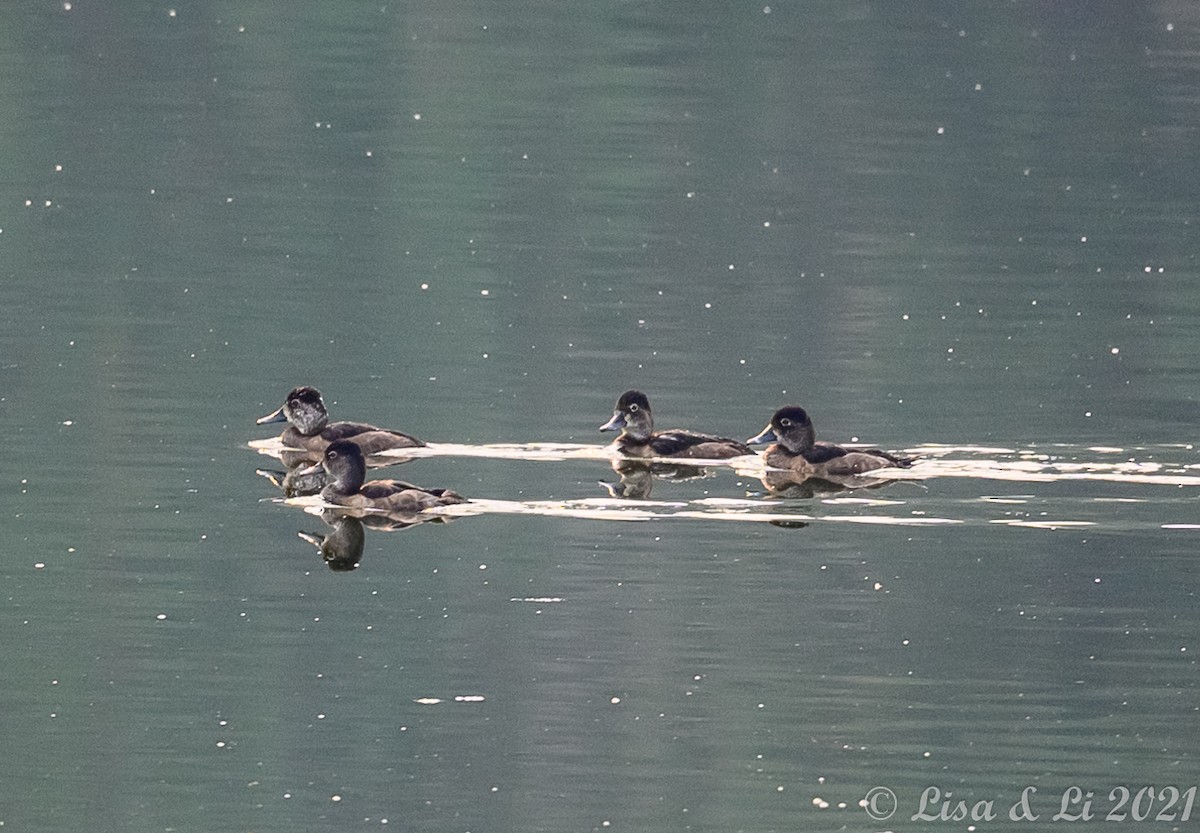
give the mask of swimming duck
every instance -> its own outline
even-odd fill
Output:
[[[301,471],[300,475],[314,473],[320,468],[324,469],[329,483],[321,490],[321,498],[326,502],[340,506],[394,513],[417,513],[429,507],[465,503],[467,499],[448,489],[425,489],[402,481],[392,480],[378,480],[366,482],[366,462],[362,451],[353,440],[339,440],[329,444],[323,453],[321,462]]]
[[[622,394],[616,403],[612,418],[600,427],[600,431],[623,430],[613,443],[622,454],[638,457],[665,457],[703,459],[726,459],[755,453],[746,444],[732,439],[675,429],[654,433],[652,414],[646,394],[631,389]]]
[[[287,447],[322,453],[331,442],[351,439],[367,455],[376,454],[387,449],[423,447],[425,443],[407,434],[360,423],[342,421],[330,423],[327,409],[319,392],[314,387],[302,386],[294,389],[288,394],[284,403],[278,410],[257,420],[257,424],[288,422],[289,426],[281,435],[280,439]]]
[[[747,440],[748,444],[774,443],[763,452],[763,460],[773,468],[784,469],[814,478],[841,478],[879,469],[911,466],[912,460],[875,449],[848,449],[836,445],[815,442],[815,431],[806,411],[799,406],[787,406],[776,411],[767,427],[758,435]]]

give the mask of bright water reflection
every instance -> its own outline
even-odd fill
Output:
[[[681,501],[592,497],[557,501],[508,501],[476,498],[465,504],[427,509],[424,514],[445,517],[465,517],[491,513],[541,515],[621,521],[660,519],[731,520],[754,522],[845,522],[902,525],[980,522],[1049,529],[1098,526],[1125,531],[1146,527],[1145,512],[1113,512],[1113,504],[1148,504],[1165,515],[1156,523],[1160,528],[1185,529],[1200,479],[1200,465],[1191,446],[1175,445],[1131,449],[1071,446],[1059,443],[1050,448],[1013,449],[916,445],[903,451],[917,460],[911,468],[880,470],[860,479],[859,487],[823,489],[824,481],[805,497],[819,498],[822,507],[854,508],[853,515],[826,511],[817,516],[795,511],[804,504],[779,499],[772,493],[754,495],[755,489],[738,481],[735,488],[749,491],[750,498],[712,497]],[[1121,484],[1121,495],[1087,496],[1075,489],[1061,496],[983,494],[957,504],[956,517],[930,516],[927,505],[945,507],[944,498],[919,496],[899,485],[889,490],[887,499],[863,496],[897,481],[924,482],[950,477],[985,482],[994,480],[1044,484],[1087,482]],[[378,458],[400,457],[405,460],[446,456],[547,462],[620,461],[611,446],[552,443],[467,445],[435,443],[423,448],[382,452]],[[692,479],[701,480],[723,468],[751,480],[765,477],[771,470],[757,457],[742,457],[723,460],[699,461]],[[285,501],[315,511],[338,508],[315,497],[296,497]],[[260,453],[279,453],[277,440],[251,442]],[[1180,498],[1163,499],[1159,485],[1187,489]],[[1134,455],[1169,458],[1175,462],[1139,461]],[[866,510],[887,507],[891,515],[873,514]]]

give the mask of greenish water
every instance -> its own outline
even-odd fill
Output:
[[[76,0],[16,6],[1,13],[0,416],[7,431],[0,498],[3,539],[0,819],[6,830],[871,830],[962,829],[967,823],[910,820],[927,786],[996,805],[1000,818],[977,829],[1049,829],[1065,789],[1093,790],[1102,816],[1113,788],[1198,784],[1196,584],[1200,301],[1197,242],[1200,15],[1189,3],[458,5],[103,4]],[[329,531],[254,472],[273,463],[248,445],[273,433],[253,423],[298,383],[319,387],[334,414],[405,430],[442,447],[384,475],[453,488],[481,502],[463,516],[395,532],[367,530],[359,569],[335,574],[298,534]],[[819,499],[771,500],[751,472],[720,466],[703,479],[655,482],[650,501],[612,501],[597,481],[617,479],[606,460],[563,448],[602,445],[614,398],[629,386],[649,392],[658,423],[748,438],[784,403],[808,407],[821,438],[921,452],[918,478]],[[876,785],[895,791],[899,812],[876,822],[857,803]],[[1010,822],[1006,810],[1036,785],[1037,822]]]

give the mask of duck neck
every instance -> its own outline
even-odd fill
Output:
[[[627,414],[625,427],[622,432],[621,439],[625,439],[640,443],[648,442],[653,433],[653,421],[649,410],[642,410],[634,414]]]
[[[811,423],[793,429],[784,435],[780,437],[780,443],[791,455],[803,454],[811,450],[815,444],[815,431]]]
[[[299,409],[293,414],[291,419],[293,426],[301,436],[310,437],[320,434],[328,424],[328,416],[327,412],[311,409]]]

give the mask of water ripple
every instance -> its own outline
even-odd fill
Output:
[[[883,469],[875,473],[883,480],[923,480],[937,478],[967,478],[1031,482],[1090,480],[1153,485],[1200,486],[1200,461],[1140,459],[1169,454],[1174,458],[1196,452],[1192,444],[1169,444],[1128,447],[1087,446],[1058,443],[1017,448],[990,446],[923,444],[904,449],[903,453],[918,459],[908,469]],[[611,445],[560,443],[506,443],[484,444],[431,443],[425,448],[385,450],[377,458],[397,457],[408,459],[449,456],[532,461],[563,462],[584,460],[613,461],[623,459]],[[685,460],[686,465],[713,468],[732,468],[741,474],[757,477],[769,470],[759,457],[745,456],[721,460]],[[248,446],[262,454],[277,457],[286,449],[277,438],[251,441]],[[681,463],[677,458],[644,458],[644,462]],[[1125,459],[1111,460],[1119,454]]]
[[[1200,466],[1189,443],[1125,448],[1061,444],[1014,447],[926,444],[904,450],[919,459],[911,468],[873,471],[880,485],[894,483],[888,496],[847,493],[818,494],[800,500],[747,490],[745,496],[663,500],[598,497],[552,500],[503,500],[476,498],[464,504],[427,510],[427,515],[454,518],[488,515],[528,515],[628,522],[674,519],[768,523],[784,526],[831,524],[914,526],[969,524],[1055,531],[1096,528],[1121,531],[1159,529],[1188,531],[1200,528],[1192,519],[1196,509],[1192,487],[1200,486]],[[426,448],[401,450],[405,458],[451,456],[509,460],[613,462],[620,459],[611,446],[558,443],[494,444],[473,445],[437,443]],[[946,496],[921,489],[917,497],[906,495],[902,484],[942,478],[1036,484],[1093,482],[1124,485],[1124,494],[1076,494],[1040,496],[1027,491]],[[751,478],[762,478],[769,470],[757,456],[727,460],[686,462]],[[313,496],[282,501],[315,512],[331,508]],[[1161,491],[1130,495],[1129,488],[1164,486],[1188,489],[1165,497]],[[250,443],[262,454],[277,455],[282,449],[277,439]],[[1164,516],[1168,512],[1184,512],[1184,518]]]

